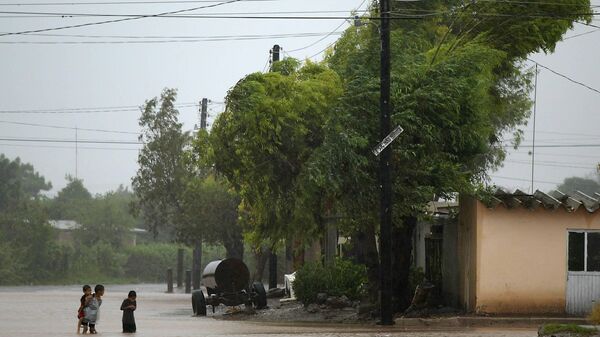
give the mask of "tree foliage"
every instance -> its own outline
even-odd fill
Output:
[[[164,89],[159,100],[157,97],[145,102],[139,122],[142,132],[138,139],[145,143],[138,156],[139,168],[132,182],[133,189],[137,197],[136,208],[140,211],[148,228],[156,235],[160,229],[172,230],[181,208],[180,194],[184,187],[184,181],[186,174],[184,162],[184,150],[189,136],[182,132],[182,125],[177,118],[179,113],[174,105],[176,98],[176,89]]]
[[[47,215],[41,202],[40,192],[51,188],[51,184],[46,182],[44,178],[35,171],[32,165],[21,162],[19,158],[11,160],[0,154],[0,276],[0,283],[9,284],[44,279],[52,274],[52,265],[55,248],[52,231],[47,221]]]
[[[321,65],[308,63],[299,69],[297,60],[286,59],[273,65],[274,72],[250,74],[236,84],[228,93],[226,111],[220,115],[213,127],[211,138],[216,170],[226,176],[228,180],[239,193],[241,198],[240,215],[259,240],[266,240],[273,244],[279,239],[294,236],[309,236],[321,212],[300,206],[304,203],[308,203],[302,182],[306,178],[305,164],[324,140],[323,126],[331,117],[333,112],[331,108],[341,94],[341,82],[334,72]],[[314,198],[319,196],[309,195]]]
[[[393,20],[391,39],[392,49],[392,123],[403,127],[405,131],[392,145],[395,240],[401,246],[410,246],[410,232],[426,203],[436,197],[451,197],[456,193],[473,192],[487,180],[487,173],[500,165],[507,151],[502,136],[515,131],[518,145],[519,128],[528,119],[530,103],[529,97],[531,72],[521,63],[528,54],[538,51],[551,51],[575,20],[586,20],[590,1],[576,0],[558,4],[543,1],[517,2],[472,2],[464,4],[458,1],[396,2],[391,10],[407,10],[447,12],[445,16],[436,15],[420,20]],[[370,151],[379,141],[379,39],[376,24],[347,30],[324,62],[341,76],[345,87],[337,117],[324,126],[327,130],[324,143],[317,151],[318,160],[312,162],[311,179],[325,189],[340,213],[350,215],[343,220],[346,229],[362,231],[378,223],[379,196],[377,160]],[[406,289],[411,250],[395,246],[395,288]],[[375,7],[371,14],[379,16]],[[410,296],[399,294],[406,301]]]

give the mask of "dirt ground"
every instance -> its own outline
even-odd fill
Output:
[[[106,285],[106,290],[97,327],[100,336],[125,336],[121,331],[121,316],[120,305],[129,290],[136,290],[138,294],[138,309],[135,313],[138,331],[134,336],[143,337],[247,336],[286,336],[353,337],[374,336],[440,337],[447,336],[468,337],[475,336],[498,337],[532,337],[538,335],[534,329],[517,330],[479,329],[481,330],[406,331],[396,328],[377,327],[371,323],[343,324],[306,323],[308,315],[297,305],[283,305],[277,308],[277,303],[270,303],[271,309],[242,317],[238,314],[224,315],[226,307],[219,307],[216,316],[211,311],[207,317],[192,317],[190,294],[165,294],[163,285],[139,285],[121,286]],[[76,312],[81,291],[80,286],[54,286],[50,287],[0,287],[0,337],[59,337],[76,335]],[[352,318],[349,312],[339,321],[350,322]],[[313,315],[328,315],[322,312]],[[225,319],[214,319],[218,315]],[[267,318],[271,322],[264,322]]]

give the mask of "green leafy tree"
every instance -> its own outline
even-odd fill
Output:
[[[12,161],[0,153],[0,275],[1,273],[0,284],[14,284],[44,280],[53,274],[52,263],[53,253],[55,249],[53,242],[53,232],[47,221],[47,215],[40,201],[41,197],[40,192],[51,189],[51,184],[35,171],[32,165],[23,163],[18,158]]]
[[[59,220],[72,220],[81,221],[86,215],[89,212],[92,205],[92,195],[85,187],[82,179],[78,179],[70,175],[66,175],[66,179],[68,183],[65,187],[58,192],[56,197],[49,202],[49,214],[52,219]]]
[[[322,144],[324,137],[323,126],[331,117],[332,107],[341,94],[341,82],[335,73],[323,66],[309,63],[300,68],[295,59],[286,59],[273,65],[273,72],[250,74],[236,84],[228,93],[226,111],[219,116],[212,129],[211,138],[216,170],[225,176],[241,196],[240,214],[247,228],[255,233],[254,237],[260,242],[267,242],[270,247],[283,238],[315,237],[321,217],[320,211],[311,211],[306,215],[306,208],[293,206],[305,203],[318,204],[318,201],[300,200],[306,197],[316,197],[311,194],[305,194],[301,183],[305,178],[304,165],[311,158],[313,151]]]
[[[450,16],[419,20],[393,20],[392,35],[392,125],[401,125],[405,130],[392,146],[394,213],[393,269],[396,311],[404,310],[412,295],[407,292],[410,262],[412,230],[426,203],[435,197],[450,197],[459,192],[474,192],[486,179],[488,171],[497,167],[506,156],[502,134],[516,132],[518,141],[518,127],[526,122],[529,111],[530,72],[522,68],[522,59],[535,51],[551,51],[575,20],[588,20],[589,1],[582,0],[555,4],[539,1],[526,4],[514,2],[482,2],[434,1],[393,4],[393,10],[450,10]],[[337,115],[324,127],[327,131],[324,143],[315,153],[314,160],[309,163],[312,181],[327,191],[337,212],[346,215],[341,223],[347,231],[354,233],[353,241],[366,245],[356,249],[359,259],[368,266],[371,284],[377,284],[377,257],[374,238],[379,220],[379,196],[377,160],[370,151],[379,141],[379,67],[378,63],[379,39],[376,25],[348,28],[325,62],[342,77],[344,89]],[[372,15],[379,16],[374,9]]]
[[[176,89],[163,89],[160,99],[154,98],[146,102],[139,120],[139,125],[143,129],[139,139],[144,145],[138,156],[139,167],[137,173],[132,182],[133,189],[137,198],[135,205],[143,218],[148,228],[156,235],[160,229],[172,231],[176,224],[177,214],[182,211],[180,195],[184,188],[184,180],[187,173],[184,163],[184,150],[189,138],[187,134],[182,132],[182,125],[178,120],[178,111],[174,105],[176,98]]]
[[[223,244],[227,252],[227,257],[243,258],[244,249],[242,233],[242,229],[238,221],[238,215],[239,197],[227,184],[225,180],[215,175],[210,175],[203,179],[190,179],[182,195],[184,211],[180,214],[185,218],[177,228],[178,237],[182,242],[193,243],[196,238],[200,237],[209,244]]]
[[[138,219],[131,214],[130,209],[131,203],[135,201],[134,195],[128,190],[120,186],[117,190],[108,192],[103,195],[98,195],[93,199],[87,212],[81,219],[82,228],[77,231],[78,242],[82,242],[86,244],[91,245],[98,243],[107,243],[114,247],[122,247],[125,242],[132,235],[131,231],[138,222]]]

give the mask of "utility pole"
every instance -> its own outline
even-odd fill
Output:
[[[273,246],[269,251],[270,255],[269,256],[269,289],[277,288],[277,256],[274,250]],[[280,61],[280,46],[276,44],[273,47],[272,51],[272,55],[271,70],[274,63]]]
[[[380,234],[379,238],[380,242],[380,297],[381,325],[391,325],[394,323],[392,317],[392,249],[391,251],[392,243],[391,231],[392,223],[392,194],[390,161],[391,157],[391,148],[389,145],[381,152],[379,164],[379,179],[381,191],[380,216]],[[391,54],[390,47],[390,0],[380,0],[380,10],[381,24],[380,28],[381,44],[380,87],[380,136],[382,140],[391,132],[390,83]]]
[[[77,181],[78,177],[78,129],[76,126],[75,131],[75,145],[76,143],[75,152],[75,178]]]
[[[193,289],[200,289],[201,270],[202,252],[202,237],[197,237],[194,243],[192,270]],[[203,98],[200,103],[201,108],[200,111],[200,130],[206,130],[207,126],[207,114],[208,98]]]
[[[279,45],[275,44],[272,49],[271,52],[271,69],[273,65],[276,62],[280,61],[280,54],[281,48]]]
[[[207,110],[208,100],[207,98],[203,98],[201,102],[200,122],[200,127],[202,130],[206,130],[207,128]]]
[[[536,62],[535,69],[535,79],[534,94],[533,117],[533,142],[531,154],[532,155],[531,178],[531,194],[533,195],[535,190],[534,185],[535,162],[535,154],[536,132],[536,119],[537,101],[537,97],[538,75],[538,65]]]

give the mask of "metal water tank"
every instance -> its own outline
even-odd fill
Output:
[[[204,286],[217,293],[224,292],[238,292],[247,288],[249,285],[250,274],[248,269],[244,262],[235,258],[228,258],[228,259],[212,261],[205,268],[203,272],[202,279]]]

